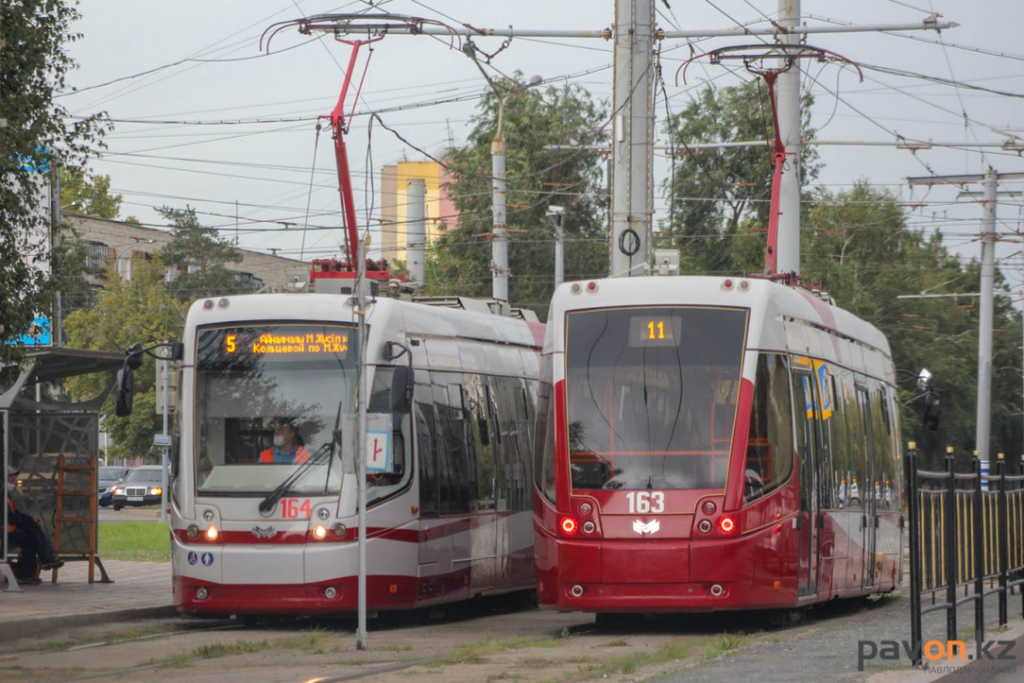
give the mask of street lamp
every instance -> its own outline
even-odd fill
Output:
[[[534,75],[524,84],[511,89],[503,93],[481,68],[482,72],[498,98],[498,114],[496,132],[491,146],[492,164],[492,284],[492,298],[501,303],[509,304],[509,279],[508,240],[506,228],[506,148],[503,129],[504,119],[504,107],[507,100],[531,87],[541,84],[543,80],[540,76]]]

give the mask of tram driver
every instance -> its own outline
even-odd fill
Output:
[[[274,438],[273,446],[262,451],[259,457],[259,463],[297,464],[309,461],[310,453],[301,442],[301,437],[293,421],[287,418],[279,418],[275,421]]]

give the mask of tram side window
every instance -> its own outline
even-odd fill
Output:
[[[832,393],[832,403],[833,415],[830,420],[831,431],[832,461],[831,480],[832,484],[831,507],[842,509],[849,507],[848,492],[848,483],[850,479],[850,422],[849,407],[843,392],[843,376],[851,373],[841,368],[834,368],[838,374],[829,376]]]
[[[863,509],[863,500],[860,489],[860,484],[863,478],[862,472],[866,466],[867,454],[865,443],[862,409],[856,387],[855,378],[853,372],[843,372],[842,379],[844,429],[846,436],[843,468],[839,473],[842,505],[846,509]]]
[[[816,460],[815,454],[816,438],[814,432],[815,428],[814,417],[814,403],[812,383],[812,376],[808,373],[794,372],[792,377],[794,384],[793,396],[794,400],[793,407],[795,414],[796,434],[800,468],[799,472],[801,484],[799,488],[802,509],[811,509],[813,491],[811,486],[805,485],[812,477],[812,465]]]
[[[416,461],[418,465],[420,500],[420,508],[423,515],[437,514],[439,510],[439,500],[436,451],[437,435],[435,412],[430,385],[416,384],[414,392],[416,423],[417,456]]]
[[[438,459],[441,514],[448,514],[469,512],[475,481],[471,477],[468,427],[462,404],[462,384],[452,383],[445,385],[434,384],[434,392],[437,417],[438,439],[436,443]],[[461,378],[454,374],[450,376]]]
[[[505,510],[529,510],[529,494],[530,471],[528,458],[529,428],[523,379],[508,377],[489,377],[488,381],[495,413],[494,423],[500,446],[498,496],[505,504]]]
[[[877,388],[872,393],[872,408],[876,465],[875,476],[876,498],[879,510],[892,510],[893,500],[894,469],[893,464],[894,455],[885,386],[878,383]]]
[[[785,357],[778,354],[761,354],[758,359],[749,434],[745,475],[745,500],[749,502],[759,498],[776,489],[790,477],[793,467],[792,417],[790,403],[790,390],[789,375]]]
[[[534,475],[537,488],[547,500],[555,503],[554,450],[554,403],[551,399],[551,385],[547,382],[540,382],[536,409],[537,423],[534,433]]]

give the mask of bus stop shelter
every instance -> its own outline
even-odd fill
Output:
[[[27,349],[22,365],[0,366],[0,441],[4,482],[11,471],[19,471],[18,493],[43,519],[43,528],[53,541],[57,553],[63,560],[88,560],[90,583],[93,579],[93,566],[99,566],[103,582],[109,580],[97,555],[98,505],[97,487],[99,410],[114,387],[114,371],[123,365],[123,353],[61,348]],[[63,381],[69,378],[92,373],[107,373],[109,377],[98,395],[84,401],[73,401],[64,388]],[[7,590],[19,590],[10,562],[17,558],[17,551],[9,546],[7,527],[8,507],[5,503],[0,531],[0,579],[6,579]]]

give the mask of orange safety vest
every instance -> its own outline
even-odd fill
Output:
[[[298,464],[303,463],[309,460],[310,452],[303,446],[297,446],[293,463]],[[273,455],[273,447],[272,447],[265,450],[260,453],[259,462],[264,463],[274,463],[275,461]]]

